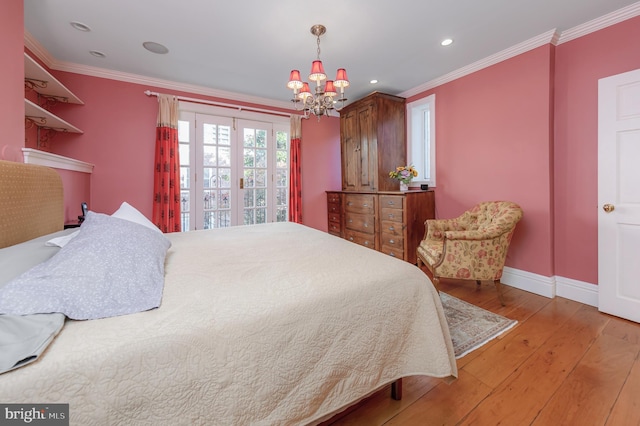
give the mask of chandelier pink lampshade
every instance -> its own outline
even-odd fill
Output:
[[[300,91],[297,96],[299,96],[297,97],[303,101],[307,98],[307,97],[312,95],[308,84],[307,82],[304,82],[302,87]]]
[[[331,80],[327,80],[325,84],[324,92],[326,96],[328,96],[332,97],[337,95],[337,93],[334,86],[334,82]]]
[[[312,63],[311,72],[309,76],[309,80],[319,82],[326,79],[326,74],[325,74],[322,62],[319,60],[314,60]]]
[[[343,88],[348,87],[350,83],[349,82],[347,76],[346,70],[343,68],[339,68],[337,72],[336,78],[334,82],[335,87]]]
[[[298,70],[292,70],[290,74],[289,82],[287,83],[287,87],[291,89],[299,89],[303,87],[303,83],[300,76],[300,71]]]
[[[345,89],[350,84],[348,80],[345,68],[338,68],[335,80],[328,80],[320,56],[320,36],[324,34],[327,29],[322,25],[315,25],[311,27],[311,33],[316,36],[317,46],[317,59],[312,62],[311,71],[308,77],[308,81],[316,82],[314,92],[310,91],[309,83],[302,81],[299,70],[291,70],[287,87],[293,91],[293,100],[296,110],[302,110],[306,119],[311,114],[317,115],[319,120],[321,115],[330,115],[330,111],[340,111],[347,99],[344,95]],[[341,108],[337,108],[337,103],[341,103]],[[337,88],[339,88],[340,95],[338,100],[338,93]],[[322,84],[324,81],[324,88]]]

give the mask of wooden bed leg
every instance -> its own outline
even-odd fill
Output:
[[[391,395],[392,399],[397,400],[401,400],[402,398],[402,378],[399,379],[392,383],[391,388]]]

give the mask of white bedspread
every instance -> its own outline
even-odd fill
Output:
[[[290,425],[311,423],[401,377],[415,375],[446,377],[458,374],[441,302],[431,283],[417,267],[315,230],[291,222],[168,235],[172,242],[166,262],[163,300],[160,309],[131,315],[91,321],[69,321],[42,357],[32,365],[0,375],[0,402],[70,403],[71,425]]]

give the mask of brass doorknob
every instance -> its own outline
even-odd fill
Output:
[[[610,212],[614,211],[615,208],[614,205],[610,204],[604,204],[603,209],[606,213],[610,213]]]

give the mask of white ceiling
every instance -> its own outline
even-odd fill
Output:
[[[242,0],[224,1],[202,0],[25,0],[25,34],[47,51],[52,68],[71,70],[99,70],[147,77],[206,88],[222,95],[231,91],[230,99],[268,100],[271,105],[288,105],[291,94],[286,85],[291,68],[300,69],[304,80],[316,55],[316,39],[309,31],[313,24],[324,24],[328,31],[321,39],[321,57],[329,78],[333,80],[337,68],[346,67],[351,83],[346,96],[353,101],[375,90],[393,94],[406,94],[428,82],[555,30],[558,34],[632,5],[634,10],[640,2],[629,0],[329,0],[317,3],[289,0]],[[141,46],[144,41],[158,42],[168,47],[170,53],[163,55],[150,53]],[[70,21],[80,22],[91,28],[91,32],[81,32],[71,27]],[[449,36],[455,42],[447,48],[440,46],[440,41]],[[88,53],[92,50],[103,52],[107,58],[96,58]],[[368,83],[372,78],[380,82],[375,86]]]

